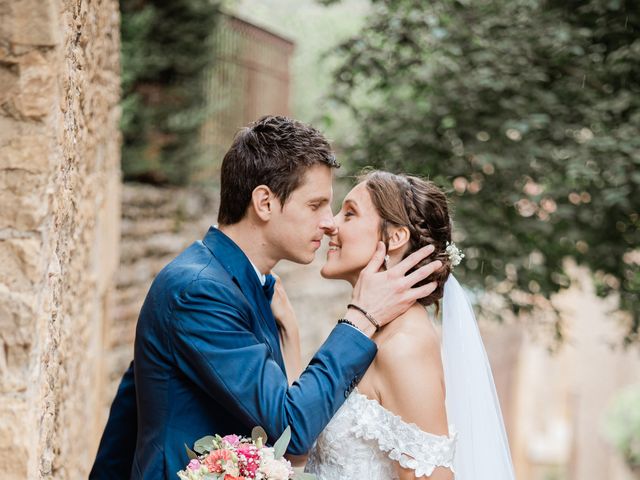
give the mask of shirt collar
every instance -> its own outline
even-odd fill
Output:
[[[262,274],[255,264],[249,260],[257,275],[260,282],[262,286],[264,286],[266,282],[266,275]]]

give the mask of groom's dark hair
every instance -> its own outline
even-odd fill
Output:
[[[340,166],[335,157],[327,140],[319,131],[307,124],[281,116],[264,116],[237,133],[231,146],[223,159],[221,171],[221,197],[217,223],[224,225],[235,224],[243,218],[250,203],[253,190],[260,185],[267,185],[278,198],[283,206],[291,194],[300,184],[307,169],[316,164],[323,164],[335,169]]]

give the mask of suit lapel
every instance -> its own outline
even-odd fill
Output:
[[[282,368],[284,365],[281,354],[279,335],[275,319],[273,316],[269,302],[256,275],[254,273],[255,282],[245,284],[244,288],[240,285],[241,289],[262,321],[268,330],[270,335],[270,343],[273,353]],[[246,290],[252,289],[251,293],[247,296]]]
[[[211,227],[205,237],[203,242],[232,278],[252,308],[255,315],[260,321],[266,342],[274,358],[284,372],[285,367],[280,346],[279,335],[276,323],[270,308],[270,304],[264,292],[259,279],[250,261],[241,249],[228,237],[215,227]]]

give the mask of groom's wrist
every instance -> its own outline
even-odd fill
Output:
[[[343,318],[349,322],[359,330],[365,335],[370,338],[372,337],[375,332],[375,328],[369,320],[365,317],[363,313],[353,309],[348,309]]]

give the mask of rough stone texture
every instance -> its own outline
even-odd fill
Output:
[[[104,401],[104,340],[118,259],[120,196],[119,145],[119,24],[118,3],[114,0],[0,0],[0,399],[0,479],[86,478],[99,437],[101,419],[96,415]]]

